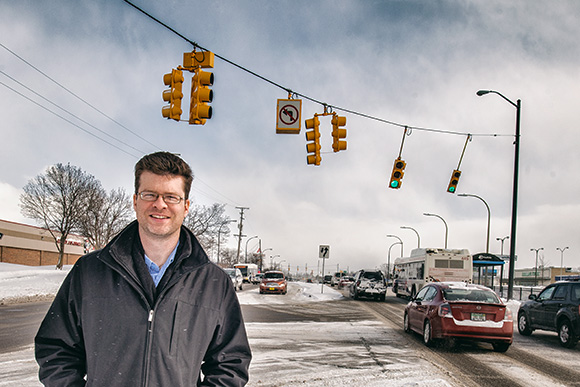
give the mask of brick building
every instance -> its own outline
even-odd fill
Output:
[[[58,260],[58,251],[56,247],[54,238],[47,229],[8,221],[0,219],[0,262],[33,266],[56,265]],[[84,247],[85,241],[81,236],[72,234],[68,236],[63,259],[63,265],[69,265],[74,264],[78,258],[84,254]]]

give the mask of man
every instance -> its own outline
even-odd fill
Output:
[[[47,386],[123,386],[242,386],[246,384],[251,355],[239,304],[229,276],[210,261],[193,234],[182,225],[190,204],[188,197],[193,178],[191,168],[178,156],[164,151],[142,157],[135,167],[135,191],[133,202],[137,220],[129,225],[104,248],[80,258],[63,283],[35,338],[35,349],[41,383]]]

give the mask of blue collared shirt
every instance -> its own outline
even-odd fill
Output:
[[[149,272],[153,280],[156,288],[162,278],[168,267],[174,260],[179,242],[175,248],[171,253],[165,263],[160,267],[151,260],[145,254],[145,262]]]

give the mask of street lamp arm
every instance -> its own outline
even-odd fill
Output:
[[[482,96],[489,93],[493,93],[498,95],[515,107],[516,107],[517,109],[518,105],[499,92],[492,90],[480,90],[475,93],[479,96]]]

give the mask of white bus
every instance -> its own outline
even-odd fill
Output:
[[[243,281],[245,282],[252,283],[256,283],[257,281],[257,275],[259,270],[257,264],[241,263],[239,264],[235,264],[234,267],[240,269],[241,272],[243,277]]]
[[[395,260],[393,272],[394,281],[393,286],[393,291],[397,297],[406,297],[413,298],[426,283],[433,282],[439,282],[450,281],[472,283],[473,265],[471,254],[465,249],[419,248],[412,250],[410,257],[400,258]]]

